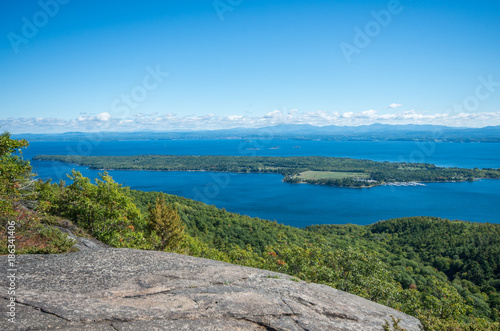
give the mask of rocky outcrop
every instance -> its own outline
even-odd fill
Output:
[[[0,330],[43,330],[47,329],[68,330],[336,330],[383,330],[384,321],[392,321],[391,315],[401,320],[399,325],[407,330],[420,330],[419,320],[392,309],[324,285],[295,281],[287,275],[170,253],[127,249],[99,249],[59,255],[28,255],[16,257],[16,323],[8,322],[7,309],[8,297],[6,289],[9,285],[6,273],[8,266],[7,256],[0,257],[2,296]]]
[[[75,241],[75,245],[72,247],[76,249],[75,251],[93,250],[110,248],[111,247],[93,238],[87,238],[78,236],[73,233],[70,228],[58,226],[56,226],[59,230],[67,235],[67,236]]]

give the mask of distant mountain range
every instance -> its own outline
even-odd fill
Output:
[[[112,132],[71,132],[56,134],[14,134],[13,138],[19,139],[23,138],[29,141],[43,141],[114,140],[148,140],[171,139],[300,139],[309,140],[313,139],[330,140],[375,140],[398,141],[439,141],[462,142],[500,142],[500,126],[492,126],[481,128],[451,127],[434,125],[398,125],[378,124],[355,126],[327,126],[319,127],[305,124],[291,125],[281,125],[259,128],[236,128],[216,130],[192,131],[164,131]]]

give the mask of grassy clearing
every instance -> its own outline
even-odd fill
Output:
[[[397,170],[406,171],[404,170],[409,171],[413,171],[422,170],[422,168],[417,167],[405,166],[401,166],[397,168],[399,169]]]
[[[334,179],[355,178],[369,178],[369,174],[365,173],[349,172],[338,172],[318,171],[305,171],[298,175],[301,179],[305,180],[324,179]]]

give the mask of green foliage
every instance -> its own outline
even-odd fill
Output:
[[[473,316],[497,319],[495,311],[495,296],[500,289],[500,225],[496,224],[451,221],[435,218],[414,217],[380,222],[369,226],[373,235],[379,238],[383,238],[388,250],[394,252],[400,257],[406,257],[393,262],[405,267],[403,273],[412,278],[419,289],[428,292],[432,292],[434,285],[429,281],[429,277],[434,277],[453,286],[460,295],[471,307],[469,313]],[[410,261],[418,261],[412,265]]]
[[[204,243],[213,247],[220,249],[224,246],[237,246],[243,249],[249,244],[255,252],[260,253],[264,252],[267,246],[277,243],[279,234],[286,236],[290,242],[303,243],[306,239],[313,240],[316,235],[312,233],[305,232],[299,229],[274,222],[227,212],[223,209],[219,209],[214,206],[210,206],[200,202],[172,195],[164,195],[166,203],[175,207],[186,227],[186,231],[190,236],[199,238]],[[156,192],[147,192],[131,190],[130,193],[133,196],[135,204],[140,208],[143,213],[147,213],[148,209],[148,204],[155,202],[160,193]]]
[[[166,205],[164,196],[162,193],[156,200],[154,205],[149,206],[148,226],[159,238],[160,240],[159,244],[154,248],[161,250],[174,250],[180,247],[185,237],[184,232],[184,226],[178,213],[172,206]]]
[[[36,182],[36,189],[38,196],[38,201],[37,210],[41,213],[46,215],[51,214],[57,215],[62,213],[63,206],[60,205],[60,200],[64,186],[64,181],[60,181],[59,185],[51,184],[51,180],[44,181],[40,179]]]
[[[352,250],[332,249],[324,240],[313,244],[307,244],[303,246],[282,242],[277,245],[268,248],[264,268],[296,276],[304,280],[317,283],[321,283],[388,305],[396,301],[401,288],[400,284],[393,280],[386,265],[372,253]]]
[[[486,319],[482,318],[471,317],[463,319],[458,320],[442,319],[435,317],[431,315],[420,314],[415,316],[420,320],[425,331],[496,331],[500,330],[500,324],[497,322],[492,322]]]
[[[429,293],[423,291],[422,296],[423,305],[425,309],[432,312],[432,315],[441,319],[451,319],[455,320],[458,319],[465,314],[468,308],[465,303],[465,299],[459,294],[455,288],[450,286],[444,282],[439,281],[435,278],[431,278],[433,292]]]
[[[13,206],[14,216],[0,218],[1,223],[0,234],[0,254],[14,254],[9,245],[15,246],[15,254],[47,254],[64,253],[70,251],[75,243],[73,240],[56,228],[48,226],[42,223],[37,213],[20,206]]]
[[[444,273],[451,280],[456,279],[465,279],[479,286],[485,285],[488,281],[500,273],[500,226],[496,224],[463,222],[459,221],[450,221],[437,218],[424,218],[414,217],[380,222],[370,226],[372,233],[388,234],[388,244],[392,247],[405,251],[410,249],[419,256],[422,261]],[[500,290],[499,286],[496,290]]]
[[[56,228],[48,227],[41,223],[39,215],[25,206],[33,206],[36,201],[35,183],[29,162],[23,160],[21,156],[21,149],[28,146],[27,141],[11,139],[9,132],[0,135],[0,254],[40,254],[61,253],[69,251],[75,242]]]
[[[194,238],[188,235],[187,235],[183,242],[182,241],[182,246],[175,251],[178,253],[184,254],[197,257],[215,260],[226,262],[230,262],[229,257],[224,253],[213,247],[202,242],[198,238]]]
[[[55,185],[41,184],[42,189],[46,191],[41,195],[48,198],[49,212],[71,219],[98,239],[114,247],[124,247],[151,248],[150,243],[146,240],[144,232],[146,225],[139,210],[132,201],[128,193],[129,189],[117,183],[106,173],[100,174],[100,179],[96,179],[93,185],[88,178],[82,176],[79,172],[74,171],[68,177],[73,180],[72,184],[66,187]]]
[[[404,330],[399,325],[400,319],[396,319],[395,317],[391,315],[391,318],[392,320],[390,325],[388,321],[386,321],[383,326],[384,331],[397,331]]]
[[[50,239],[49,243],[44,250],[38,250],[35,252],[29,252],[31,253],[35,253],[52,254],[62,252],[67,252],[75,245],[76,241],[68,236],[67,234],[63,233],[57,228],[49,226],[40,226],[38,232],[40,236],[45,238]],[[28,253],[27,251],[22,253]]]
[[[27,140],[19,140],[11,139],[9,133],[6,132],[0,135],[0,216],[5,217],[15,215],[14,208],[14,204],[27,199],[34,199],[33,190],[34,186],[33,175],[31,172],[31,167],[28,161],[24,161],[20,155],[16,155],[16,153],[21,153],[21,149],[28,146]]]

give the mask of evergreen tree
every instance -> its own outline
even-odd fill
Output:
[[[12,215],[14,212],[13,205],[18,202],[22,201],[26,204],[28,200],[34,198],[34,185],[35,183],[29,162],[22,159],[20,155],[16,155],[16,153],[21,153],[21,149],[28,146],[27,140],[18,140],[12,139],[9,133],[6,132],[0,135],[0,216]]]
[[[157,247],[157,249],[166,250],[173,250],[179,247],[183,241],[185,236],[184,230],[184,226],[179,215],[176,210],[176,209],[171,206],[166,204],[164,195],[160,194],[156,200],[154,206],[150,205],[149,208],[149,214],[148,221],[150,229],[159,236],[160,242]]]

